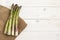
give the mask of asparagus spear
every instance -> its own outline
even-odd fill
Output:
[[[9,20],[8,19],[4,30],[4,34],[6,34],[8,29],[9,24]]]
[[[13,11],[14,3],[11,8],[11,12],[9,20],[9,23],[7,35],[11,35],[11,31],[12,23],[13,15]]]
[[[12,33],[13,37],[16,31],[16,29],[14,29],[16,25],[15,22],[16,24],[16,16],[18,13],[18,5],[16,3],[15,7],[15,11],[13,20],[12,31]]]
[[[18,34],[18,23],[19,11],[21,9],[21,5],[20,7],[16,4],[14,7],[14,3],[11,8],[11,13],[9,19],[7,21],[4,32],[5,34],[10,35],[17,36]]]
[[[15,32],[14,34],[15,30],[15,20],[16,10],[16,6],[14,6],[14,13],[13,17],[12,28],[12,36],[14,36]]]
[[[17,6],[18,9],[16,15],[16,20],[15,18],[16,22],[15,25],[16,23],[15,35],[16,37],[18,34],[18,22],[19,12],[21,8],[21,6],[19,7]]]
[[[7,34],[9,23],[9,19],[8,19],[5,26],[4,33],[5,34]],[[15,4],[12,4],[12,9],[14,5]],[[11,16],[12,14],[12,12],[13,8],[11,11]]]
[[[21,7],[22,6],[19,7],[16,3],[15,7],[15,11],[13,20],[12,31],[12,35],[15,36],[13,35],[17,36],[18,34],[18,21],[19,11]],[[15,29],[14,30],[14,28],[15,28]]]

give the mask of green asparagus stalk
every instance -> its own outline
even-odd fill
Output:
[[[9,20],[8,19],[4,30],[4,34],[6,34],[8,29],[9,24]]]
[[[14,18],[15,20],[15,16],[13,19],[12,29],[12,33],[13,37],[14,35],[15,24],[14,26],[15,22]]]
[[[14,7],[14,3],[11,8],[11,13],[9,19],[7,20],[4,32],[4,34],[15,36],[19,35],[18,34],[18,22],[19,12],[21,8],[21,5],[20,7],[16,4]]]
[[[17,6],[18,9],[16,15],[16,20],[15,18],[16,22],[15,25],[16,23],[15,35],[16,36],[18,36],[18,22],[19,12],[21,8],[21,6],[19,7]]]
[[[16,4],[14,8],[14,14],[13,19],[12,30],[12,34],[14,37],[15,33],[15,29],[16,17],[16,13],[18,12],[17,9],[18,11],[17,6],[19,5]]]
[[[12,25],[13,13],[13,9],[14,5],[13,3],[11,10],[11,12],[9,20],[8,32],[6,33],[9,35],[11,35],[11,29]]]
[[[4,33],[5,34],[7,34],[8,30],[9,23],[9,19],[8,19],[5,26]],[[12,9],[14,5],[15,4],[12,4]],[[13,8],[11,11],[11,16],[12,14],[12,12]]]
[[[18,23],[19,11],[21,7],[22,6],[18,7],[17,3],[15,6],[15,11],[13,20],[12,31],[12,35],[15,36],[13,35],[17,36],[18,34]],[[15,29],[14,30],[14,28],[15,28]]]
[[[16,11],[15,10],[15,6],[14,9],[14,13],[13,18],[12,22],[13,20],[12,25],[12,36],[14,36],[15,32],[14,34],[15,30],[15,15]]]
[[[18,13],[19,15],[18,11],[19,11],[17,6],[16,18],[15,21],[16,19],[15,25],[16,23],[15,28],[15,36],[19,35],[18,34]]]

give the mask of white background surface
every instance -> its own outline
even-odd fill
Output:
[[[27,26],[24,30],[25,31],[21,31],[23,32],[15,39],[18,40],[60,40],[60,1],[58,0],[0,0],[0,5],[4,5],[6,7],[10,8],[11,4],[13,3],[17,4],[16,3],[19,5],[22,5],[22,8],[20,13],[20,17],[22,17],[28,25]]]

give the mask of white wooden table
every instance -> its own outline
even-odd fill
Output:
[[[6,1],[2,0],[0,2],[0,4],[5,6],[9,8],[10,8],[11,4],[13,3],[17,4],[16,3],[23,6],[22,7],[20,14],[20,18],[21,17],[25,20],[28,25],[27,26],[24,30],[25,31],[21,31],[23,32],[15,39],[18,40],[60,40],[60,1],[58,0],[6,0],[8,1],[4,0]]]

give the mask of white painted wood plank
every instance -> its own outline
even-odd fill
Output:
[[[60,6],[60,1],[58,0],[11,0],[3,1],[5,0],[0,0],[0,4],[6,6],[7,7],[11,6],[12,3],[15,3],[16,5],[16,3],[23,6],[52,6],[50,5],[55,6]],[[7,3],[8,3],[8,4],[7,5]]]
[[[32,6],[28,7],[24,7],[24,5],[21,10],[20,17],[22,17],[26,19],[26,18],[29,19],[29,18],[32,19],[33,18],[38,19],[42,19],[40,18],[45,19],[58,19],[59,18],[60,20],[60,7],[56,7],[52,6],[53,7],[49,6],[51,7],[47,6],[43,7],[45,6],[36,7],[30,7]],[[58,10],[58,11],[57,12],[57,10]]]
[[[38,32],[43,31],[60,31],[60,20],[39,20],[39,22],[36,21],[38,20],[26,20],[24,21],[28,24],[24,31],[30,32],[31,30],[31,32],[38,31]]]
[[[15,39],[18,40],[60,40],[59,36],[60,38],[60,32],[22,32],[21,35],[20,35]]]

